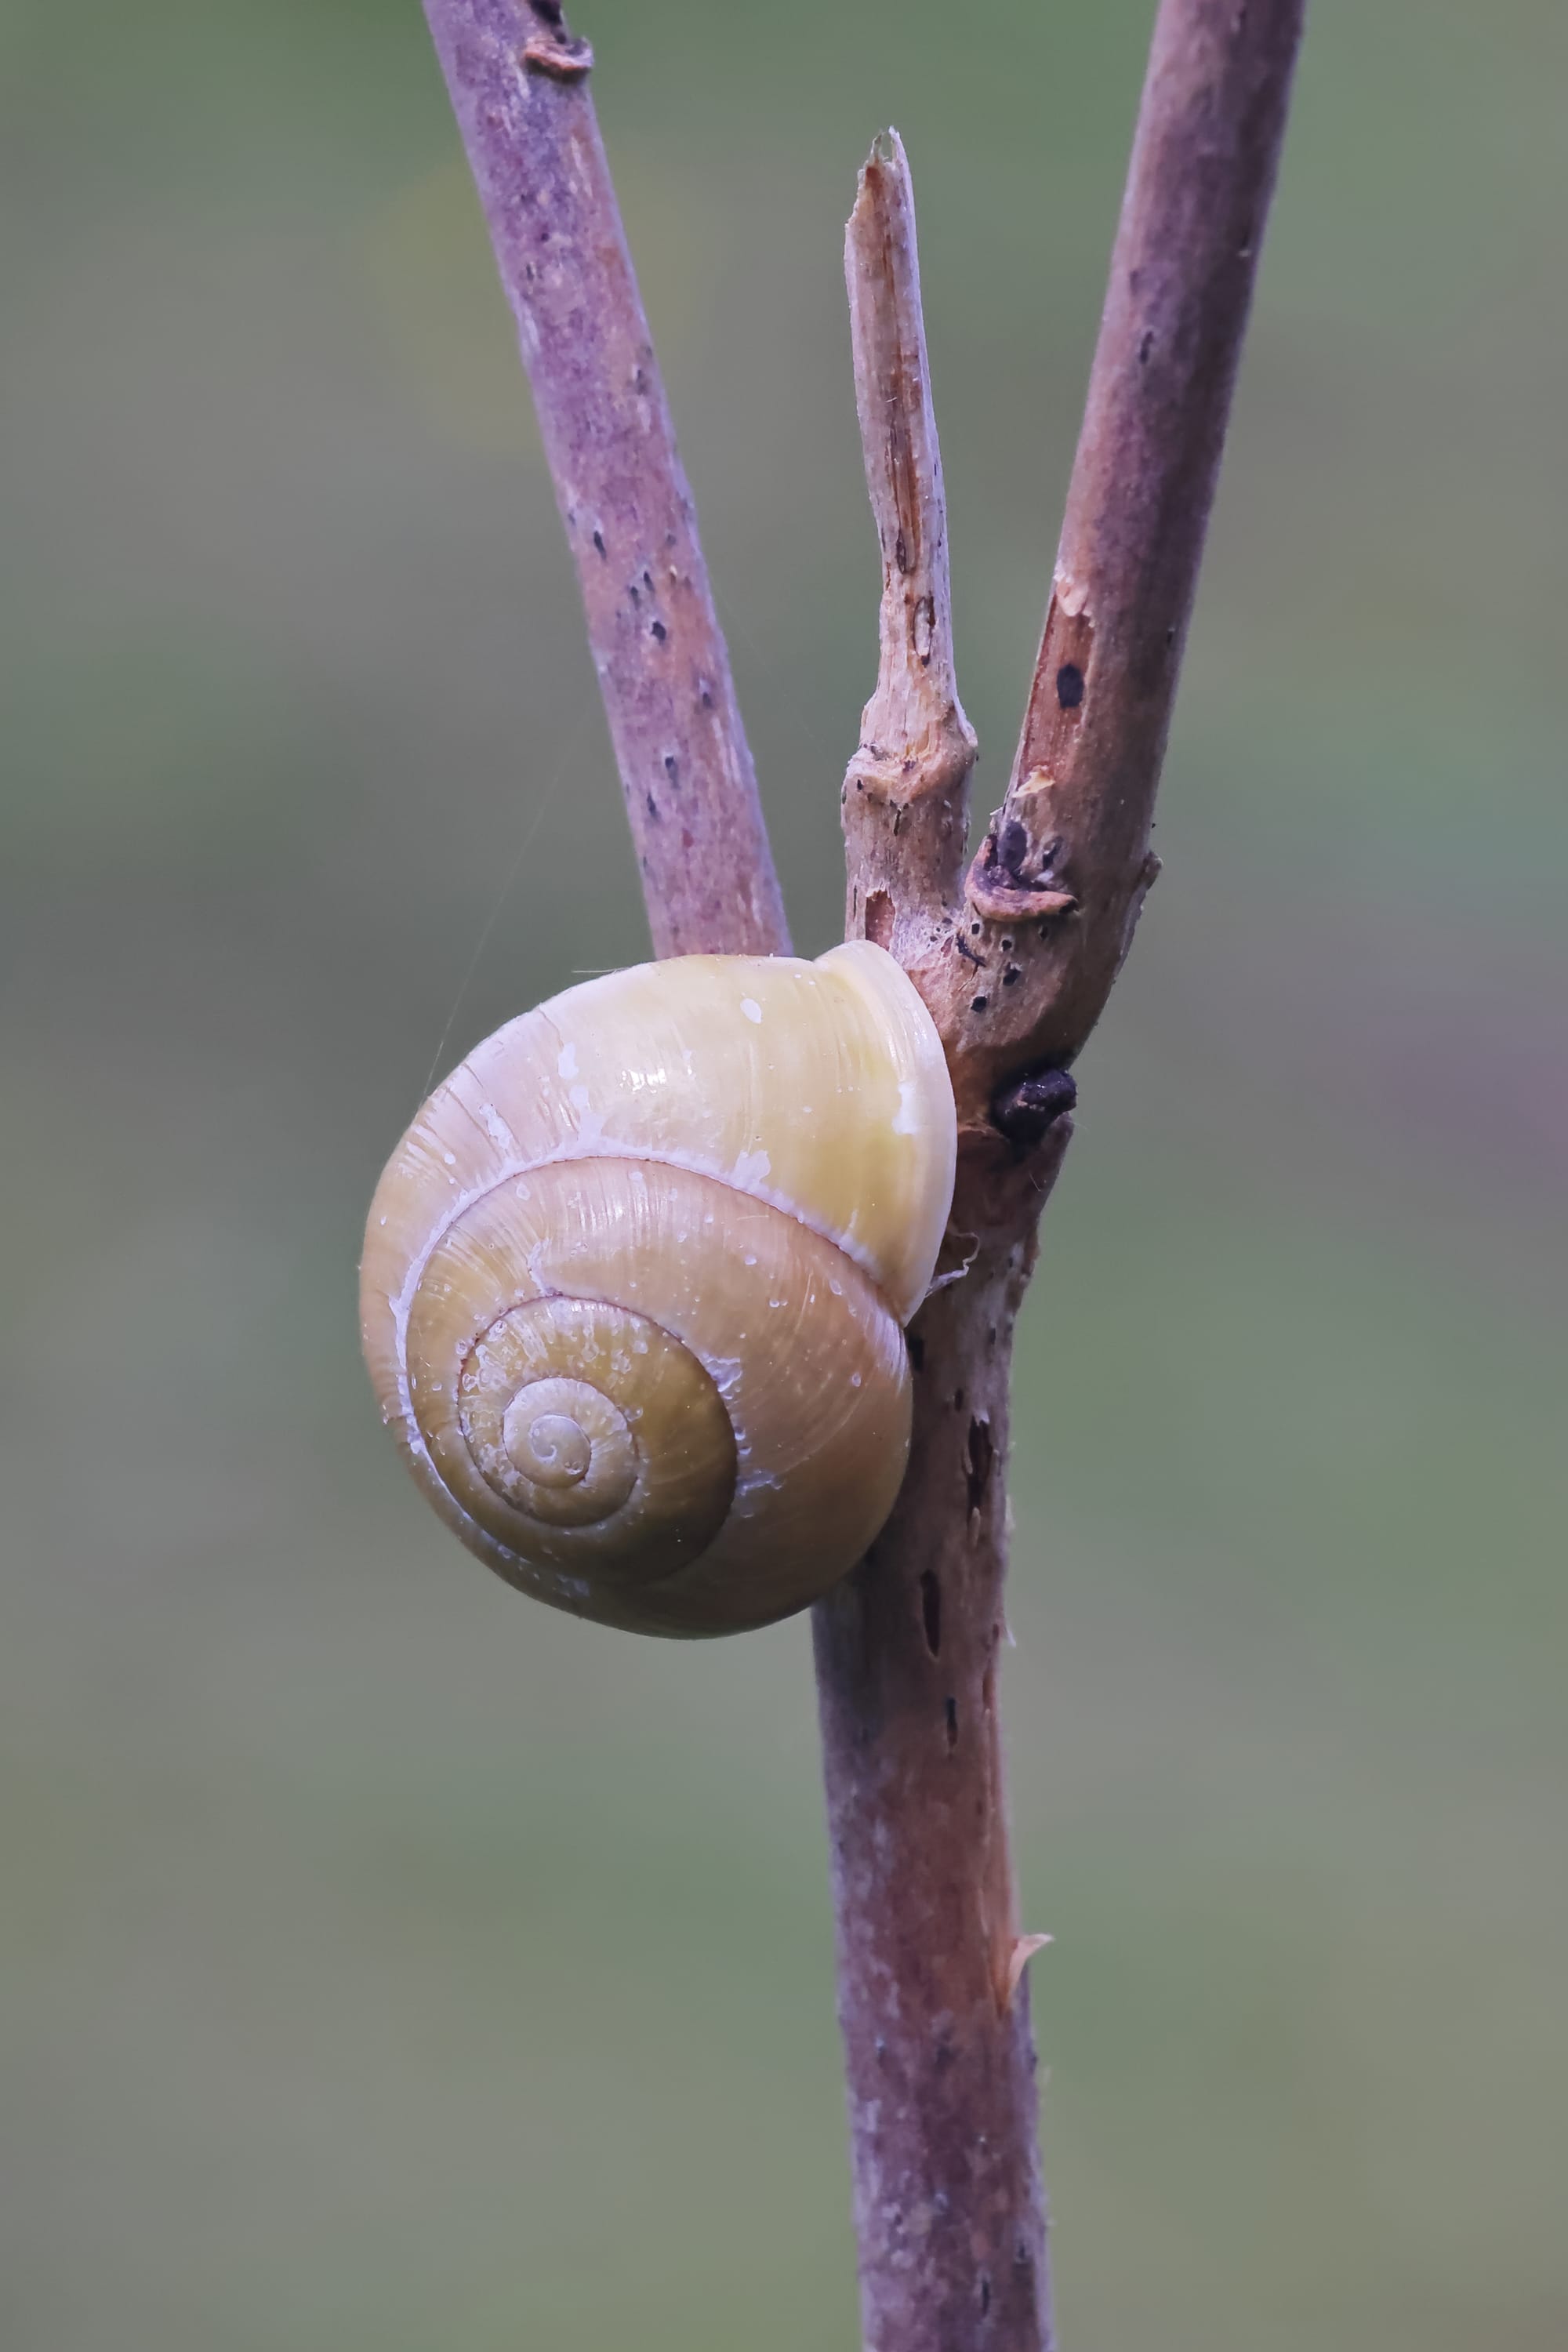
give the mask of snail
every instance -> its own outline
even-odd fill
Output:
[[[953,1097],[937,1030],[912,982],[882,948],[858,940],[819,959],[688,956],[591,979],[511,1021],[477,1048],[425,1103],[385,1169],[370,1210],[361,1281],[363,1349],[383,1414],[425,1494],[467,1546],[516,1587],[558,1607],[631,1630],[694,1637],[742,1630],[788,1615],[822,1594],[863,1555],[892,1507],[908,1456],[912,1401],[904,1328],[929,1287],[951,1201],[957,1140]]]

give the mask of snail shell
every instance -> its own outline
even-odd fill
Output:
[[[952,1196],[955,1150],[954,1102],[935,1024],[901,968],[878,946],[854,941],[817,961],[696,956],[625,970],[574,988],[503,1026],[435,1090],[397,1147],[373,1200],[361,1275],[363,1349],[384,1416],[433,1506],[470,1549],[518,1588],[562,1608],[637,1631],[704,1636],[765,1623],[808,1604],[856,1562],[890,1511],[908,1456],[911,1391],[903,1328],[929,1286]]]

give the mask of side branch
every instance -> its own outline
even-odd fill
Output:
[[[788,932],[723,639],[717,623],[696,520],[588,89],[592,51],[566,27],[559,0],[426,0],[426,10],[518,328],[557,500],[578,572],[592,650],[607,715],[657,953],[787,951]]]
[[[859,744],[848,765],[842,795],[849,877],[846,932],[889,947],[916,974],[937,933],[951,919],[965,852],[969,778],[977,745],[958,698],[953,655],[945,500],[922,316],[912,185],[902,142],[891,130],[878,140],[862,171],[844,247],[857,396],[868,485],[883,561],[877,688],[863,712]]]
[[[971,992],[981,1003],[956,1016],[966,1114],[978,1118],[1001,1082],[1071,1063],[1091,1031],[1128,950],[1144,895],[1159,869],[1149,845],[1154,801],[1285,122],[1306,0],[1161,0],[1047,618],[1011,782],[968,879],[973,944],[985,954],[988,973],[1005,983],[1008,956],[1019,969],[1012,983]]]

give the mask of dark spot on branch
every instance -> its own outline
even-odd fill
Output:
[[[654,584],[650,571],[645,568],[642,576],[643,586],[651,593],[654,588]]]
[[[980,1511],[984,1502],[994,1462],[994,1449],[988,1420],[977,1414],[970,1422],[965,1451],[968,1509],[972,1512]]]
[[[606,544],[601,530],[595,529],[592,535],[593,544],[601,558],[605,558],[606,554]]]
[[[901,530],[897,536],[895,545],[895,559],[898,571],[901,574],[906,574],[910,568],[906,542]]]
[[[1075,1107],[1078,1097],[1076,1082],[1068,1071],[1051,1066],[1031,1072],[1007,1085],[994,1099],[991,1113],[993,1123],[1011,1142],[1026,1149],[1039,1142],[1052,1124]]]
[[[1138,352],[1139,364],[1142,366],[1146,365],[1152,351],[1154,341],[1153,330],[1147,330],[1141,339]]]
[[[1015,984],[1020,976],[1021,968],[1015,964],[1009,964],[1005,969],[1003,974],[1003,987],[1009,987]]]
[[[646,796],[647,805],[649,817],[656,820],[659,818],[660,813],[653,794],[650,791]]]
[[[1053,593],[1031,689],[1020,760],[1026,776],[1032,781],[1048,781],[1066,773],[1071,761],[1093,649],[1094,620],[1088,610],[1068,612],[1058,593]]]
[[[992,2298],[992,2284],[989,2277],[984,2271],[979,2277],[979,2305],[982,2317],[988,2314]]]
[[[946,1740],[950,1752],[955,1749],[958,1742],[958,1714],[956,1697],[949,1695],[944,1701],[944,1719]]]
[[[564,26],[560,0],[529,0],[533,14],[544,29],[531,36],[524,46],[521,60],[525,69],[542,73],[564,82],[578,80],[589,73],[595,60],[589,42],[570,33]]]
[[[1005,821],[996,840],[995,848],[997,860],[1016,879],[1022,880],[1029,845],[1027,831],[1020,820],[1013,816]]]
[[[655,619],[650,625],[650,633],[656,639],[661,643],[665,642],[668,636],[668,631],[666,626],[661,621]]]
[[[673,786],[678,782],[679,769],[677,756],[672,752],[664,755],[663,763],[667,776]]]
[[[704,709],[711,711],[714,707],[714,698],[711,687],[707,681],[699,679],[699,698],[701,706]]]
[[[971,1011],[974,1013],[984,1013],[988,1007],[988,997],[984,993],[979,993],[971,1000]]]
[[[940,1581],[933,1570],[927,1570],[921,1573],[920,1580],[922,1624],[927,1649],[933,1659],[940,1655],[942,1636],[942,1596]]]
[[[630,583],[628,586],[628,593],[632,603],[635,606],[640,603],[640,591],[636,583]]]
[[[879,887],[868,892],[866,898],[864,935],[868,940],[885,949],[889,949],[894,936],[895,912],[893,900],[886,890]]]

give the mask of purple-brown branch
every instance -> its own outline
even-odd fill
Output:
[[[560,509],[576,569],[657,953],[788,951],[788,930],[722,635],[717,621],[690,498],[588,89],[592,53],[565,26],[557,0],[426,0],[426,10],[514,316]]]
[[[971,870],[966,898],[995,978],[1005,931],[1018,942],[1020,975],[954,1027],[953,1048],[973,1077],[972,1106],[1019,1066],[1065,1066],[1079,1052],[1104,1005],[1159,865],[1149,846],[1154,801],[1286,118],[1307,0],[1162,0],[1152,50],[1043,635],[1007,796]]]
[[[1003,1640],[1008,1383],[1013,1328],[1033,1264],[1035,1224],[1068,1136],[1064,1121],[1028,1156],[1011,1150],[994,1129],[961,1137],[962,1160],[944,1280],[910,1332],[917,1408],[910,1468],[892,1517],[859,1569],[816,1607],[814,1632],[828,1809],[865,2345],[874,2352],[945,2352],[946,2347],[1041,2347],[1051,2336],[1044,2200],[1037,2150],[1035,2063],[1022,1969],[1036,1940],[1020,1937],[1007,1836],[997,1685]],[[973,736],[957,698],[943,488],[921,302],[912,187],[901,142],[888,133],[865,164],[845,240],[858,403],[882,566],[879,677],[843,786],[847,929],[890,947],[942,1016],[965,854]]]
[[[1049,609],[1012,784],[966,878],[959,875],[970,761],[958,755],[941,472],[931,407],[907,163],[896,141],[872,151],[847,236],[857,382],[869,491],[884,556],[879,674],[843,793],[850,928],[889,942],[922,991],[942,1034],[960,1110],[960,1156],[949,1255],[968,1271],[928,1303],[910,1331],[916,1370],[916,1445],[895,1513],[864,1564],[816,1610],[816,1658],[828,1780],[866,2352],[1041,2352],[1053,2342],[1029,2024],[1006,1832],[996,1685],[1004,1618],[1009,1377],[1013,1325],[1034,1263],[1037,1221],[1069,1137],[1070,1062],[1100,1014],[1153,873],[1149,826],[1301,27],[1303,0],[1163,0]],[[911,622],[926,596],[923,642]]]
[[[868,1559],[815,1612],[866,2352],[1048,2352],[1052,2338],[1025,1963],[1039,1939],[1019,1935],[1007,1843],[997,1696],[1005,1563],[1008,1384],[1013,1326],[1034,1262],[1037,1220],[1069,1136],[1070,1063],[1103,1007],[1156,866],[1147,847],[1152,805],[1284,121],[1305,0],[1162,0],[1040,656],[1007,796],[966,877],[963,865],[973,744],[953,677],[944,510],[924,340],[908,167],[895,138],[872,151],[847,239],[858,407],[883,562],[879,680],[844,786],[849,930],[889,945],[921,988],[943,1035],[960,1111],[959,1175],[941,1284],[912,1328],[916,1437],[904,1492]],[[588,621],[658,950],[784,950],[788,937],[691,509],[586,88],[589,57],[553,0],[425,0],[522,342]]]

